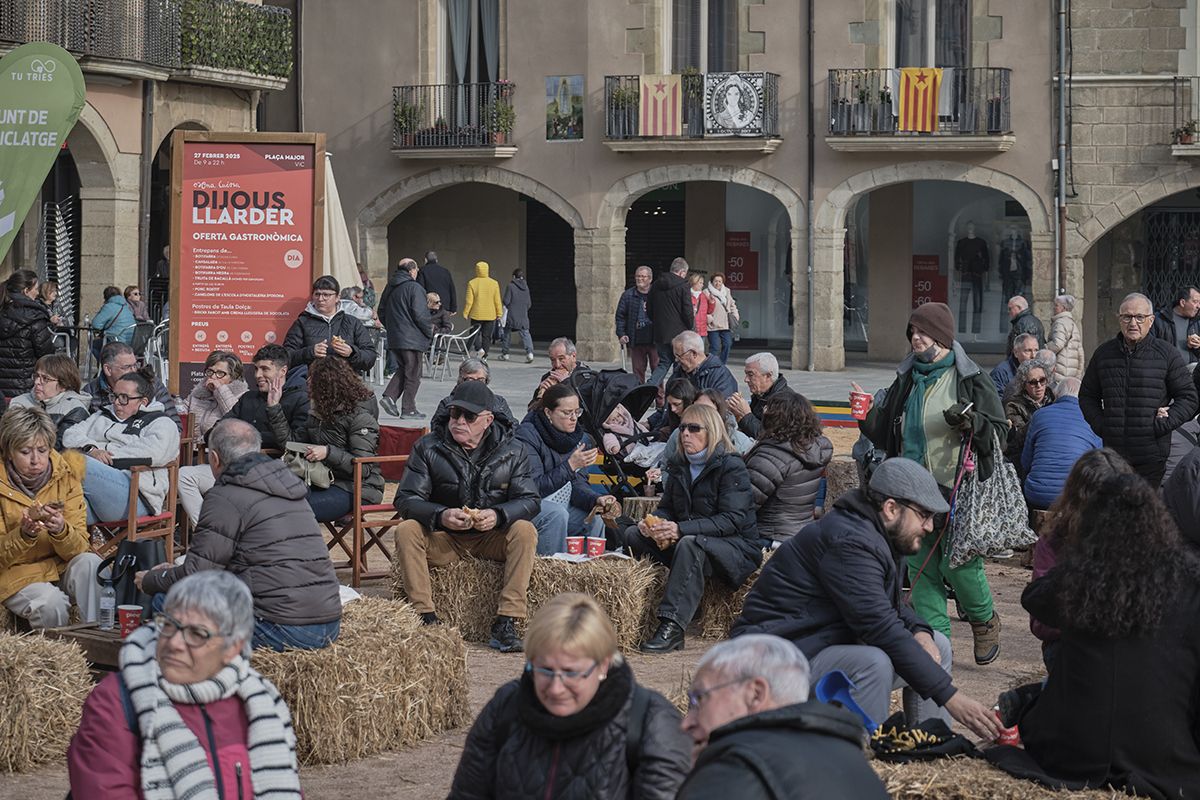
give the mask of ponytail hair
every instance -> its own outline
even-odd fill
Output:
[[[142,366],[138,369],[127,373],[119,377],[116,382],[124,381],[134,383],[137,387],[137,392],[147,398],[153,401],[155,394],[154,392],[155,374],[153,367],[148,364]]]

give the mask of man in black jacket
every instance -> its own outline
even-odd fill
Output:
[[[425,264],[420,270],[417,279],[426,292],[437,293],[442,301],[442,307],[453,316],[458,312],[456,289],[453,278],[450,272],[438,262],[437,252],[431,250],[425,253]]]
[[[418,267],[413,259],[406,258],[401,260],[389,281],[386,306],[380,308],[387,334],[388,350],[396,356],[398,367],[381,396],[381,405],[390,415],[405,418],[425,418],[415,406],[415,398],[420,385],[423,368],[423,354],[428,352],[433,337],[432,322],[426,299],[426,292],[417,281]],[[396,400],[402,396],[401,408],[397,409]]]
[[[494,415],[492,392],[480,381],[466,381],[456,386],[449,401],[450,417],[448,424],[437,426],[414,445],[393,504],[406,520],[396,528],[396,546],[406,595],[426,624],[438,623],[430,585],[429,567],[451,564],[467,554],[504,563],[504,576],[496,619],[492,626],[489,645],[505,653],[522,650],[513,620],[526,617],[528,587],[536,551],[537,531],[531,521],[540,509],[540,497],[522,444],[514,439],[508,422]]]
[[[887,799],[886,789],[867,762],[863,752],[864,726],[855,714],[826,703],[809,702],[810,670],[806,657],[788,641],[771,635],[749,635],[715,645],[700,660],[688,695],[689,709],[681,727],[692,737],[697,753],[693,769],[677,795],[678,800],[743,800],[853,798],[860,800]]]
[[[1177,289],[1173,306],[1157,311],[1151,332],[1153,336],[1164,340],[1176,346],[1189,362],[1200,361],[1200,291],[1195,286],[1185,285]]]
[[[726,400],[737,392],[736,379],[728,368],[713,354],[704,355],[704,338],[694,331],[683,331],[672,340],[672,353],[680,371],[693,385],[698,393],[708,389],[715,389]]]
[[[952,653],[948,638],[934,630],[901,600],[901,557],[918,552],[922,539],[933,531],[933,515],[950,510],[933,476],[915,461],[896,456],[878,465],[867,489],[855,489],[837,500],[832,511],[802,530],[775,552],[749,593],[730,634],[771,633],[794,642],[809,659],[815,676],[842,669],[854,684],[853,697],[861,709],[877,723],[887,718],[891,689],[903,686],[910,724],[935,716],[949,722],[947,714],[990,742],[999,731],[995,718],[987,708],[955,689],[949,673]]]
[[[131,346],[121,341],[111,341],[104,345],[100,352],[101,370],[93,380],[84,385],[82,392],[91,396],[90,412],[95,413],[111,402],[109,398],[114,383],[122,376],[138,369],[138,359]],[[182,434],[183,425],[173,398],[159,375],[154,377],[154,401],[162,403],[164,411],[176,424]]]
[[[647,382],[653,385],[661,383],[675,363],[671,342],[680,332],[694,329],[694,315],[687,276],[689,269],[687,262],[682,258],[675,258],[669,272],[656,279],[650,290],[648,303],[653,332],[653,340],[659,356],[659,363],[653,370]]]
[[[290,352],[290,366],[309,365],[314,359],[330,354],[345,358],[356,371],[365,372],[373,366],[377,355],[374,334],[366,329],[358,318],[347,314],[339,308],[340,285],[333,276],[323,275],[313,283],[311,301],[288,329],[283,344]]]
[[[727,397],[727,405],[738,421],[738,428],[749,437],[757,439],[762,427],[762,418],[766,402],[772,397],[781,393],[795,393],[789,388],[786,378],[780,375],[778,360],[772,353],[763,352],[754,354],[746,359],[744,368],[745,382],[752,396],[749,404],[738,391]]]
[[[1154,320],[1152,305],[1145,295],[1133,293],[1126,296],[1119,309],[1120,331],[1117,336],[1101,344],[1088,362],[1079,393],[1080,408],[1086,420],[1105,445],[1119,452],[1140,475],[1156,487],[1161,483],[1170,451],[1172,431],[1196,416],[1198,405],[1197,389],[1187,369],[1185,358],[1173,344],[1149,335]]]
[[[1016,295],[1009,299],[1007,307],[1010,318],[1010,330],[1007,341],[1007,351],[1012,353],[1015,337],[1022,333],[1030,333],[1036,337],[1038,349],[1045,348],[1046,340],[1043,324],[1033,313],[1027,300],[1022,295]]]

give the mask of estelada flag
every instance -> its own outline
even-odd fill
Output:
[[[943,69],[937,68],[902,68],[899,95],[899,130],[930,132],[938,130],[938,101]]]
[[[640,104],[639,135],[644,136],[682,136],[681,80],[679,75],[640,75]]]

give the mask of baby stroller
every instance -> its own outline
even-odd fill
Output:
[[[582,413],[580,423],[597,444],[602,441],[606,432],[602,426],[619,404],[624,407],[635,421],[640,420],[656,399],[658,391],[656,386],[640,383],[635,376],[623,370],[579,370],[567,380],[579,394]],[[638,491],[629,483],[628,476],[643,477],[645,469],[622,463],[619,457],[609,454],[601,447],[600,451],[603,457],[600,470],[608,479],[611,493],[620,499],[638,496]],[[622,445],[645,440],[648,434],[638,434],[623,440]]]

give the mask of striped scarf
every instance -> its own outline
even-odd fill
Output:
[[[175,703],[208,704],[236,695],[243,701],[249,725],[247,737],[254,797],[301,798],[295,747],[295,736],[287,706],[275,686],[251,669],[247,659],[240,655],[208,680],[186,685],[172,684],[163,679],[156,657],[157,630],[152,626],[143,626],[129,636],[119,654],[120,669],[138,719],[141,736],[141,789],[145,800],[218,800],[215,779],[202,746],[175,709]]]

